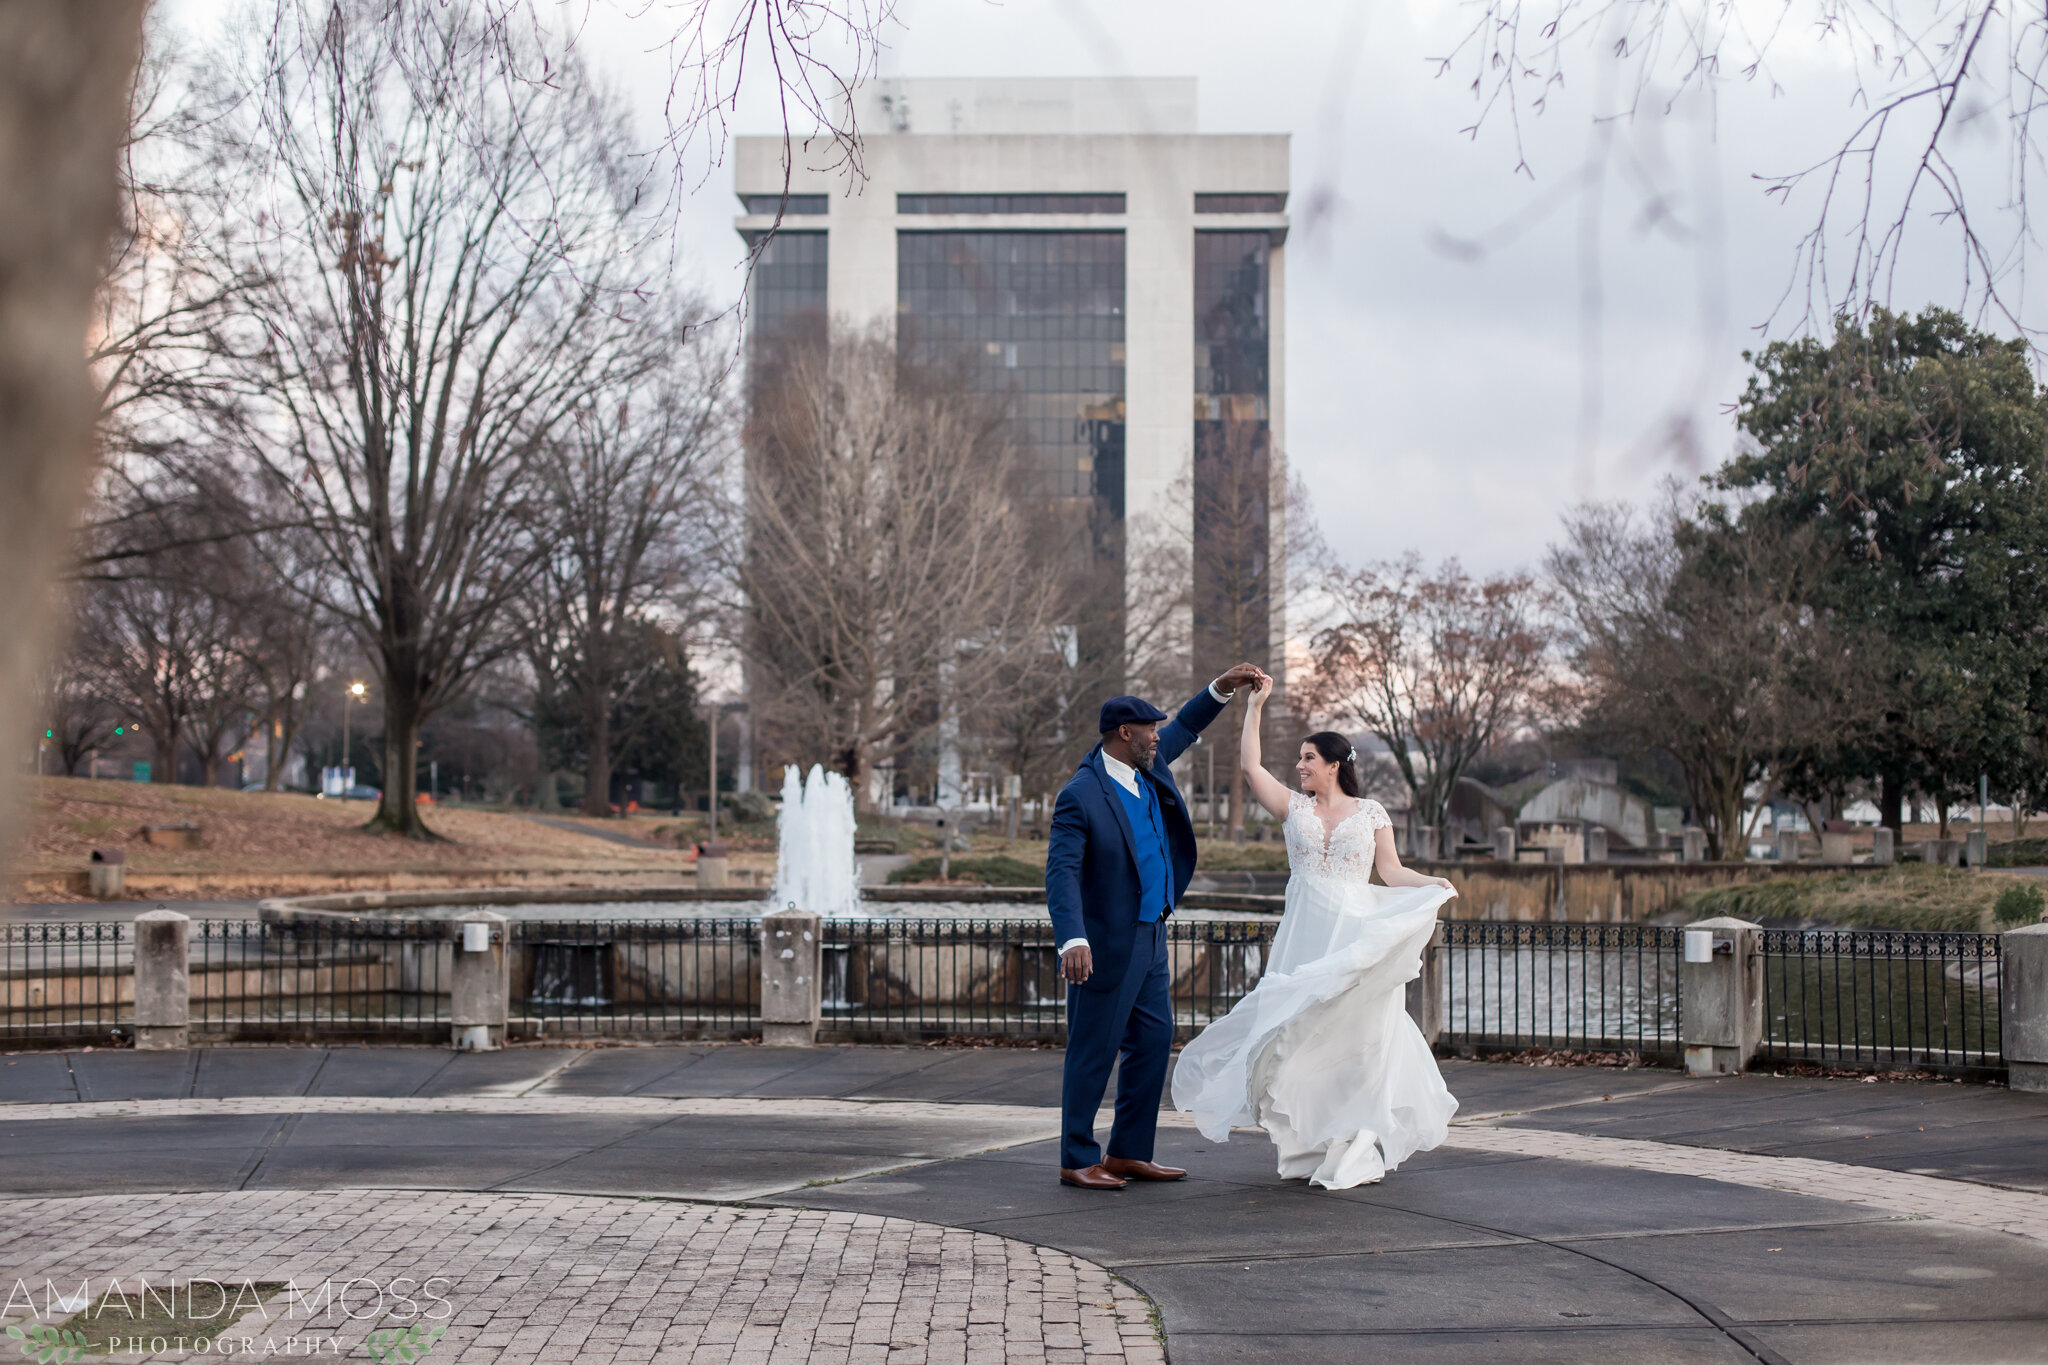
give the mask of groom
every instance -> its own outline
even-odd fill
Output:
[[[1265,676],[1249,663],[1234,666],[1184,705],[1174,718],[1138,697],[1120,696],[1103,703],[1099,742],[1058,797],[1053,815],[1046,868],[1047,901],[1069,990],[1060,1177],[1063,1183],[1085,1189],[1120,1190],[1131,1180],[1178,1180],[1187,1172],[1152,1162],[1159,1105],[1173,1039],[1166,923],[1192,876],[1197,854],[1192,822],[1168,767],[1224,709],[1233,692]],[[1096,1143],[1092,1128],[1111,1070],[1122,1059],[1107,1157]]]

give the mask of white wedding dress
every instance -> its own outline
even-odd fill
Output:
[[[1391,824],[1382,805],[1369,799],[1328,834],[1311,797],[1293,792],[1284,828],[1290,866],[1284,913],[1264,973],[1253,991],[1185,1047],[1172,1073],[1172,1100],[1211,1141],[1227,1141],[1232,1126],[1262,1126],[1278,1148],[1278,1174],[1336,1190],[1373,1182],[1416,1152],[1440,1145],[1456,1107],[1425,1038],[1405,1010],[1405,984],[1419,975],[1421,957],[1449,891],[1440,887],[1390,888],[1370,883],[1377,829]]]

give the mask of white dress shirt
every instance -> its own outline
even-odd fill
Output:
[[[1132,796],[1143,798],[1144,792],[1140,786],[1136,770],[1133,766],[1115,758],[1105,752],[1102,756],[1103,766],[1109,777]],[[1218,687],[1216,682],[1212,681],[1207,690],[1218,703],[1227,705],[1233,693],[1224,693]],[[1086,946],[1088,942],[1084,935],[1066,941],[1059,945],[1058,951],[1062,956],[1076,946]]]

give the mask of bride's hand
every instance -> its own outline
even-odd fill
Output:
[[[1274,686],[1274,680],[1271,675],[1262,672],[1250,686],[1249,705],[1260,706],[1269,698]]]
[[[1429,878],[1431,884],[1449,891],[1452,898],[1457,898],[1457,890],[1450,880],[1440,877]]]

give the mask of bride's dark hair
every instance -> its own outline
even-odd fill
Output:
[[[1357,772],[1355,750],[1350,740],[1343,735],[1332,731],[1321,731],[1307,736],[1304,742],[1314,747],[1320,757],[1338,766],[1337,776],[1339,788],[1343,794],[1355,798],[1363,797],[1363,788]]]

